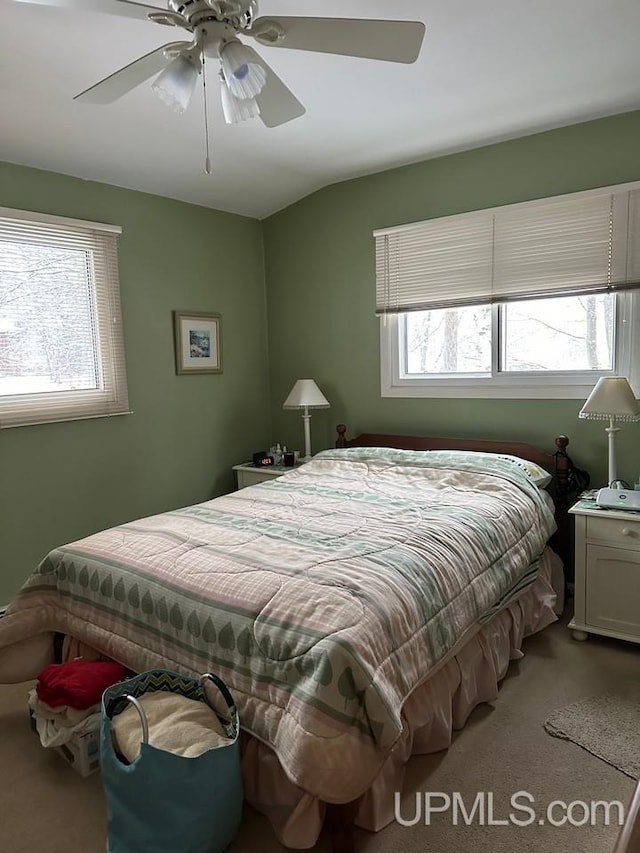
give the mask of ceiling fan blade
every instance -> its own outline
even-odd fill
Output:
[[[73,100],[79,100],[85,103],[102,104],[111,103],[159,72],[172,60],[172,56],[166,57],[165,50],[183,47],[187,48],[192,46],[191,42],[185,41],[183,42],[172,42],[164,45],[132,62],[75,96]]]
[[[426,30],[423,22],[411,21],[392,21],[302,17],[276,17],[260,17],[245,34],[253,35],[262,45],[270,46],[407,63],[413,63],[418,57]]]
[[[267,78],[264,88],[255,98],[260,109],[260,118],[267,127],[273,128],[305,115],[306,109],[273,70],[257,52],[247,45],[243,45],[252,56],[254,62],[261,65],[267,73]]]
[[[164,13],[168,10],[125,0],[15,0],[18,2],[46,6],[63,8],[80,12],[89,11],[147,20],[149,13]]]

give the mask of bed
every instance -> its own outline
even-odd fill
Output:
[[[80,654],[112,658],[136,671],[162,667],[190,674],[212,670],[223,676],[238,702],[243,730],[243,768],[247,800],[268,816],[280,840],[289,847],[311,848],[319,835],[327,810],[376,831],[393,819],[393,791],[401,789],[404,766],[412,753],[442,750],[478,703],[493,699],[510,660],[519,657],[522,638],[554,622],[563,585],[561,561],[547,544],[554,531],[562,530],[562,498],[567,477],[566,437],[558,438],[556,455],[546,455],[527,445],[364,434],[349,442],[341,425],[336,449],[318,453],[313,460],[288,474],[205,503],[121,525],[52,551],[30,576],[0,623],[0,682],[28,680],[55,657],[56,637],[63,637],[62,659]],[[556,504],[534,478],[537,466],[555,477]]]

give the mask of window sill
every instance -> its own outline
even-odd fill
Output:
[[[537,383],[524,383],[516,379],[503,381],[476,379],[453,380],[448,379],[419,382],[409,380],[405,383],[392,385],[383,383],[381,389],[381,396],[391,398],[454,398],[505,399],[568,399],[585,400],[591,392],[599,376],[595,376],[591,381],[572,384],[560,383],[550,377],[548,381]]]

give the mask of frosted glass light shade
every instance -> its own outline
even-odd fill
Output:
[[[226,43],[220,50],[220,58],[224,75],[231,94],[235,97],[241,99],[251,99],[256,97],[262,90],[266,84],[267,72],[262,66],[253,61],[253,56],[239,40],[233,40]]]
[[[181,113],[185,111],[193,94],[199,73],[199,68],[184,55],[177,55],[160,74],[152,84],[152,88],[160,98],[169,106]]]
[[[283,405],[283,409],[308,408],[329,408],[330,404],[318,387],[314,380],[310,379],[297,380]]]
[[[618,420],[629,421],[640,421],[640,405],[635,397],[627,379],[623,377],[604,377],[600,378],[579,413],[579,418],[608,420],[613,417]]]
[[[235,124],[260,116],[260,110],[257,101],[253,98],[241,99],[236,97],[230,92],[223,74],[221,74],[221,96],[223,112],[226,124]]]

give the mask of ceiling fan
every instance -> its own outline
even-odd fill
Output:
[[[181,28],[189,34],[188,40],[169,42],[139,58],[74,97],[78,101],[99,104],[110,103],[152,77],[157,77],[151,86],[162,99],[179,111],[186,109],[201,73],[206,87],[205,65],[211,60],[218,62],[223,111],[226,123],[232,124],[258,116],[267,127],[276,127],[303,115],[306,109],[265,61],[244,39],[251,38],[261,45],[406,63],[414,62],[419,55],[425,32],[423,22],[275,16],[258,17],[258,0],[167,0],[167,10],[129,0],[16,0],[37,5],[59,7],[79,12],[91,11],[151,21],[157,24]]]

